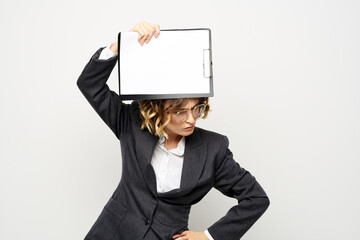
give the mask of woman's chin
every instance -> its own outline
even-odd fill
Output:
[[[187,130],[183,131],[181,135],[184,136],[189,136],[190,135],[194,132],[194,128],[190,130]]]

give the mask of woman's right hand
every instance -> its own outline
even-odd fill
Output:
[[[137,32],[139,33],[138,42],[142,45],[145,43],[149,43],[149,42],[154,34],[155,34],[156,39],[159,36],[160,32],[160,26],[157,24],[153,24],[143,21],[135,25],[130,31],[131,32]]]
[[[160,32],[160,26],[157,24],[153,24],[143,21],[142,21],[138,23],[129,31],[132,32],[138,32],[139,36],[138,38],[138,42],[143,46],[144,43],[149,43],[149,42],[154,34],[156,38],[159,36]],[[117,53],[118,53],[118,42],[111,44],[110,49],[112,52]]]

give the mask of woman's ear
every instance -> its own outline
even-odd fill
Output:
[[[162,118],[162,123],[165,123],[168,119],[168,115],[165,110],[167,108],[163,108],[165,109],[162,111],[162,116],[161,120]]]
[[[166,108],[167,108],[169,104],[165,102],[167,101],[165,99],[164,102],[163,100],[159,106],[160,109],[161,107],[160,112],[161,116],[160,117],[162,125],[165,121],[166,123],[167,118],[166,117]]]

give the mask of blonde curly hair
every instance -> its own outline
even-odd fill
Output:
[[[164,136],[168,139],[168,136],[165,131],[165,127],[171,120],[172,113],[174,113],[180,110],[182,106],[186,105],[189,99],[190,98],[183,98],[179,99],[170,99],[148,100],[139,100],[137,101],[139,105],[140,111],[140,117],[142,122],[141,129],[148,128],[149,132],[159,137]],[[206,118],[210,109],[209,100],[208,96],[203,98],[194,98],[199,100],[199,104],[204,104],[205,106],[204,113],[202,119]],[[168,106],[165,110],[165,104],[168,104]],[[168,119],[165,121],[166,117]]]

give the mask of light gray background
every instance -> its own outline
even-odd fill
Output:
[[[1,107],[0,150],[0,233],[1,239],[73,240],[83,239],[116,187],[121,175],[121,164],[119,143],[115,136],[97,115],[76,86],[76,80],[93,53],[100,47],[115,41],[118,32],[128,30],[141,20],[160,24],[161,28],[182,28],[207,27],[212,28],[214,69],[214,96],[210,102],[213,110],[205,121],[198,121],[199,126],[227,135],[236,160],[253,174],[265,189],[271,200],[270,208],[242,239],[252,240],[357,239],[359,235],[360,169],[360,48],[360,2],[355,0],[251,1],[110,1],[19,1],[1,0],[0,5],[1,54],[0,61],[0,101]],[[237,202],[213,190],[198,204],[194,206],[190,218],[191,230],[203,231],[223,215]],[[115,69],[108,83],[113,90],[118,91],[117,73]]]

